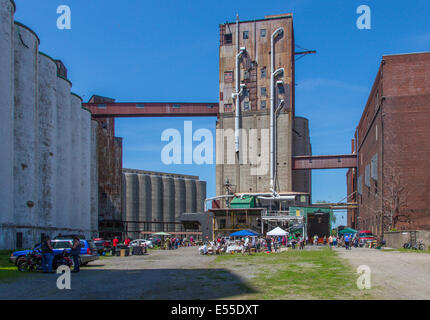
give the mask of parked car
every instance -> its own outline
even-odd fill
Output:
[[[112,245],[110,240],[102,239],[104,238],[97,238],[93,239],[94,243],[97,248],[97,250],[99,255],[103,255],[105,252],[109,252],[111,249]]]
[[[372,242],[376,239],[372,232],[369,230],[362,230],[358,232],[359,244],[360,247],[362,247],[366,245],[366,243],[371,242]]]
[[[160,246],[161,244],[161,239],[159,238],[153,237],[149,237],[148,240],[152,242],[153,246],[154,245]]]
[[[97,248],[92,240],[86,240],[80,239],[81,246],[80,259],[80,265],[86,265],[90,262],[99,259],[97,252]],[[51,240],[54,255],[61,254],[64,250],[71,251],[70,246],[74,241],[71,239],[66,239],[58,240],[60,239]],[[20,257],[24,257],[33,250],[20,250],[22,251],[17,251],[13,252],[9,258],[10,262],[16,265]],[[40,244],[35,244],[34,250],[41,250]]]
[[[139,246],[141,244],[146,243],[147,247],[149,248],[153,248],[153,243],[151,241],[144,239],[134,239],[136,240],[131,241],[129,245],[129,247]]]

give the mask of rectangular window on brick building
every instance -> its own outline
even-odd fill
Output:
[[[244,109],[245,111],[249,111],[250,108],[249,103],[250,102],[246,101],[244,103]]]
[[[262,67],[264,68],[261,68],[261,78],[266,78],[266,67]]]
[[[366,166],[365,169],[365,185],[368,187],[370,187],[370,164]]]
[[[261,109],[266,109],[266,100],[261,100],[261,105],[260,103]]]
[[[265,97],[267,93],[266,90],[266,88],[265,87],[261,87],[260,93],[262,97]]]
[[[224,43],[227,44],[232,44],[232,35],[231,33],[229,34],[224,34]]]
[[[250,75],[249,71],[245,70],[244,73],[244,80],[249,80],[250,79]]]
[[[372,157],[371,162],[371,178],[376,181],[378,180],[378,155],[377,153]]]
[[[249,32],[247,31],[243,31],[243,39],[248,39],[249,37]]]
[[[227,83],[232,83],[233,81],[233,71],[225,71],[224,74],[224,82]]]
[[[260,36],[262,37],[266,37],[266,29],[261,29],[260,32]]]

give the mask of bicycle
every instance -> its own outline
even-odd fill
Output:
[[[420,250],[424,250],[425,248],[425,247],[424,243],[420,240],[414,243],[410,242],[404,244],[403,247],[403,248],[407,249]]]

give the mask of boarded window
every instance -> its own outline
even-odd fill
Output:
[[[249,32],[248,31],[244,31],[243,34],[243,39],[248,39],[249,37]]]
[[[359,176],[357,180],[357,190],[360,195],[362,194],[362,176]]]
[[[224,74],[224,82],[227,83],[232,83],[233,81],[233,71],[225,71]]]
[[[245,80],[249,80],[250,79],[250,75],[249,71],[245,70],[244,73],[244,78]]]
[[[261,91],[260,89],[261,93],[260,91],[261,95],[261,96],[265,97],[267,95],[266,88],[265,87],[261,87]]]
[[[371,178],[376,181],[378,180],[378,155],[377,153],[372,157],[371,162]]]
[[[370,164],[366,166],[365,169],[365,185],[368,187],[370,187]]]
[[[262,37],[266,37],[266,29],[261,29],[260,32],[260,36]]]

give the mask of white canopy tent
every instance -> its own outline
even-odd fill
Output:
[[[287,232],[281,228],[279,227],[277,227],[266,234],[269,236],[285,236],[289,233]]]

